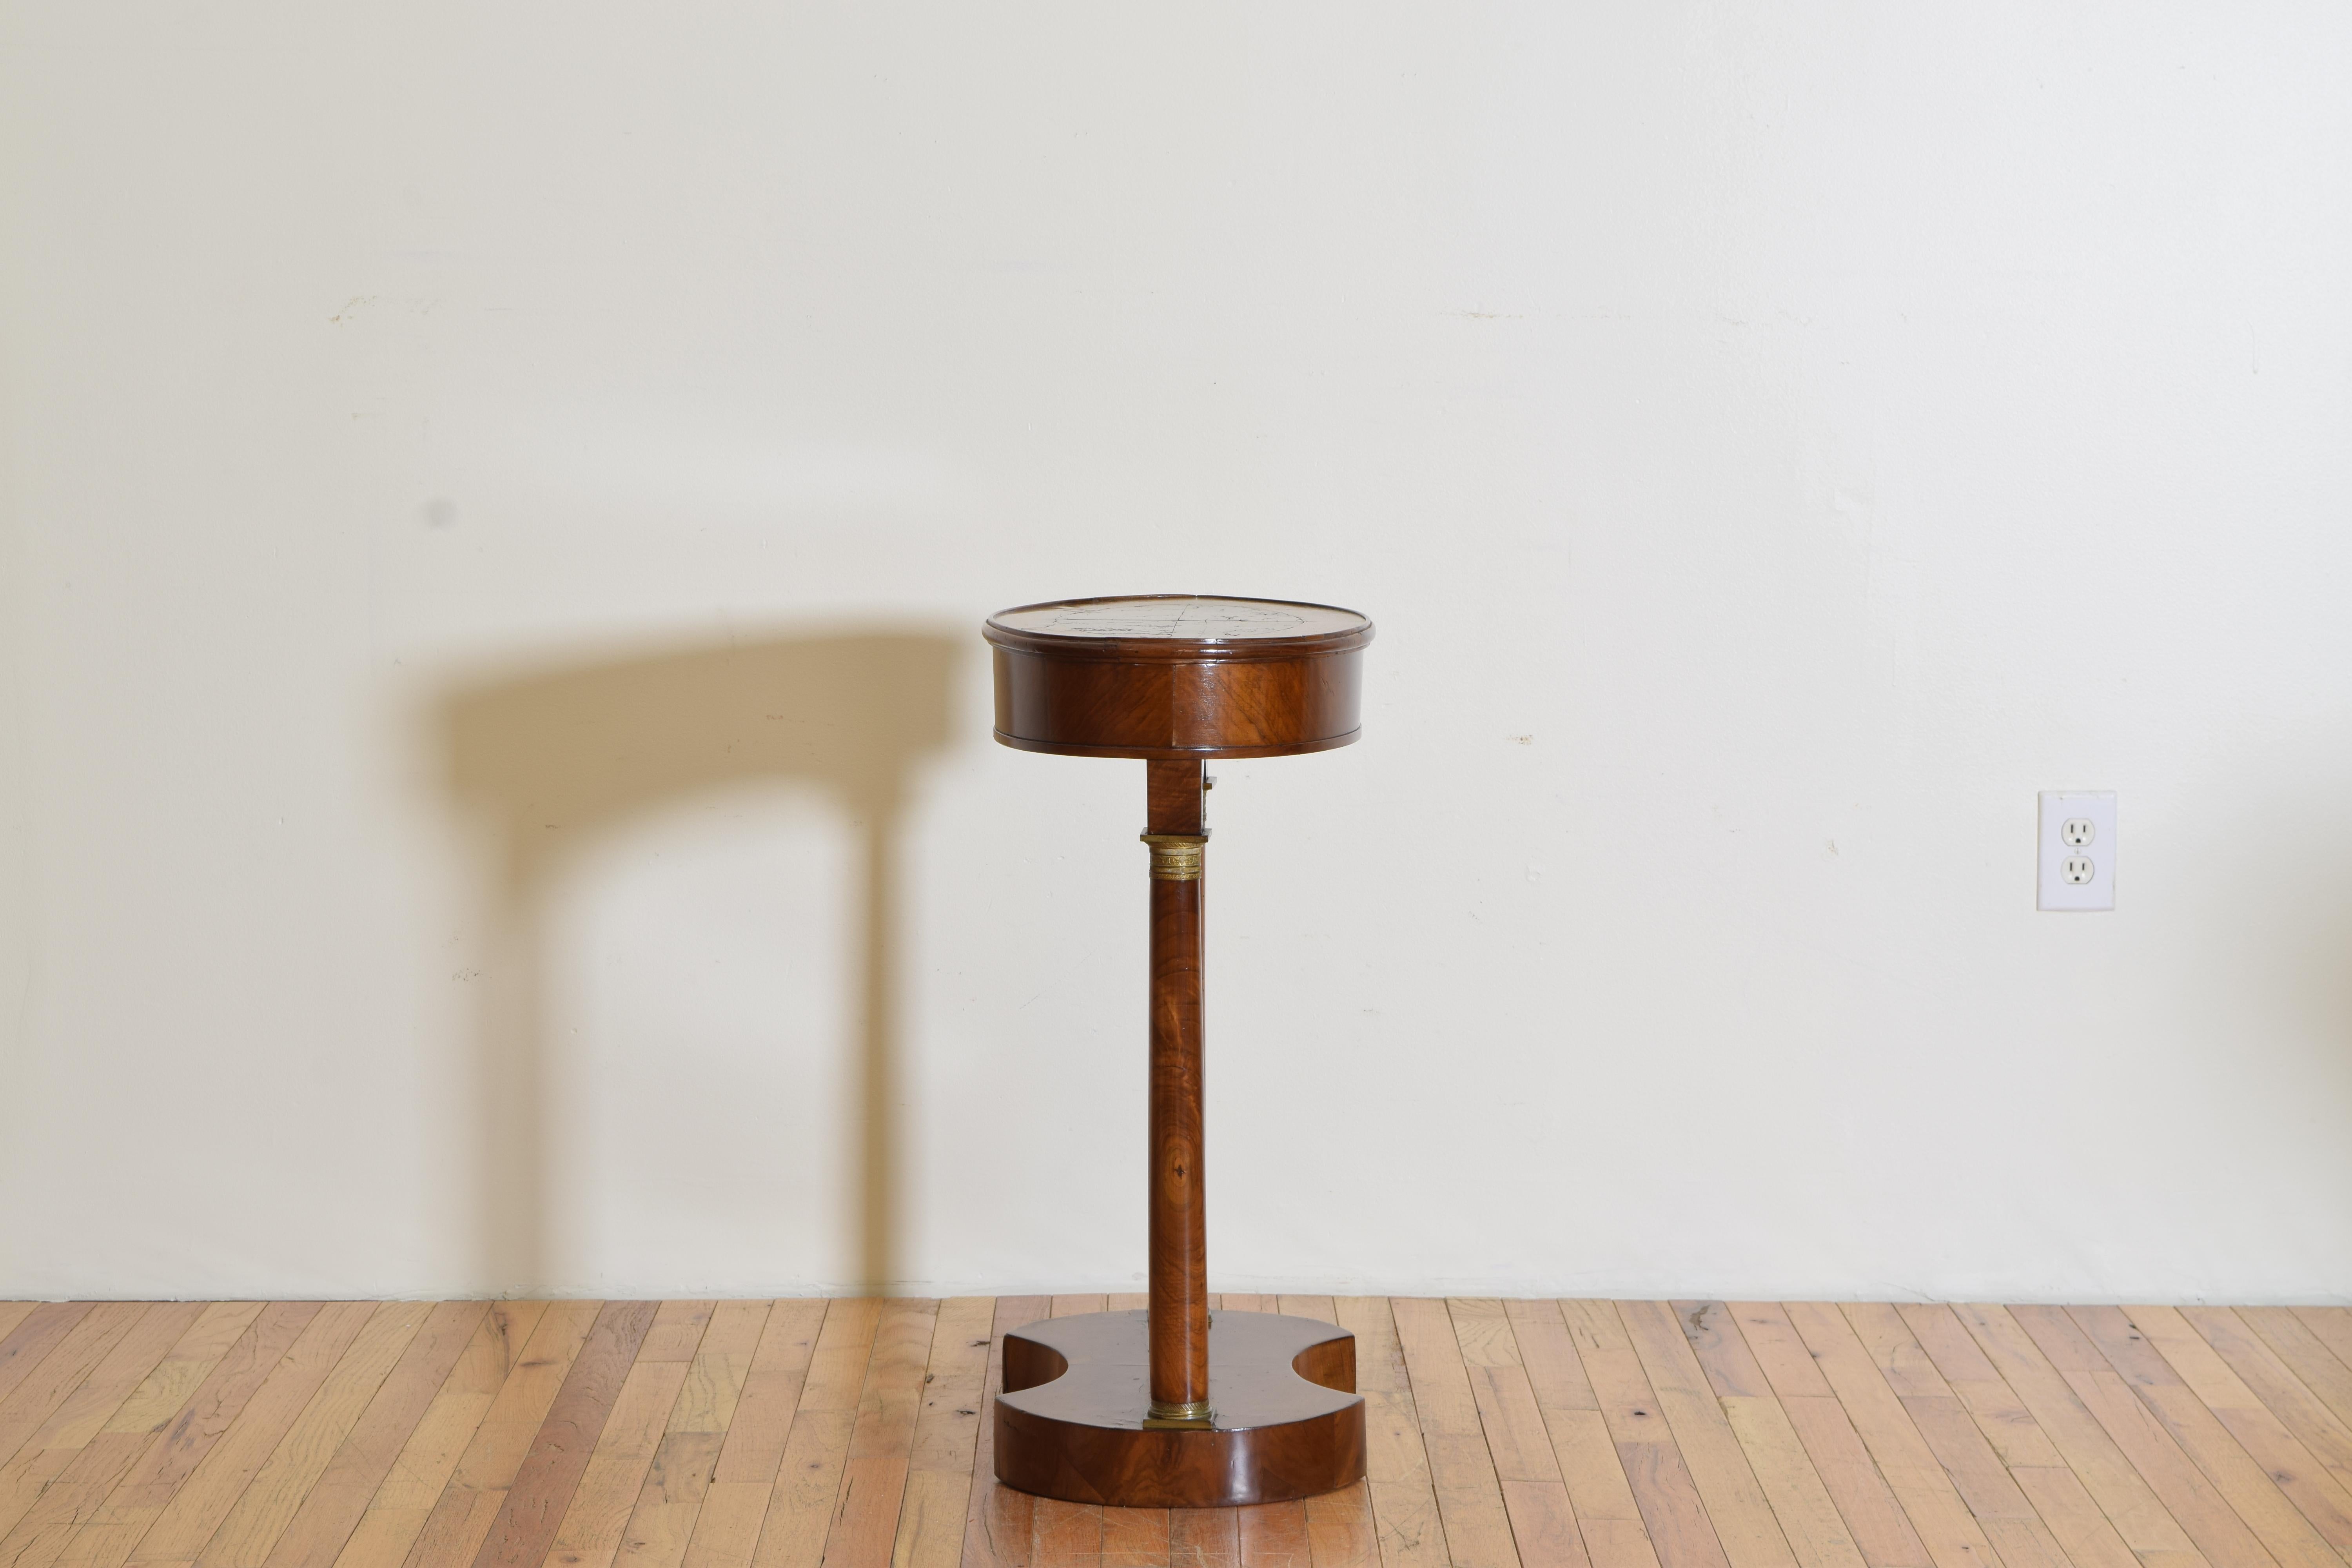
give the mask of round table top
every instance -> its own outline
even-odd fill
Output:
[[[1373,639],[1372,623],[1358,612],[1324,605],[1213,595],[1163,595],[1076,599],[1018,606],[990,616],[982,636],[994,647],[997,738],[1016,748],[1066,754],[1136,757],[1157,761],[1286,755],[1349,744],[1360,732],[1361,650]]]
[[[999,612],[988,619],[990,632],[1013,634],[1008,640],[1082,643],[1150,641],[1163,644],[1254,645],[1265,653],[1276,650],[1265,645],[1338,642],[1357,647],[1368,639],[1372,625],[1367,616],[1348,609],[1309,603],[1212,595],[1160,595],[1076,599],[1021,606]]]

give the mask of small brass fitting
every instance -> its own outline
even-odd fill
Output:
[[[1150,1402],[1143,1425],[1147,1428],[1207,1428],[1213,1418],[1209,1402],[1205,1400],[1179,1404],[1169,1404],[1155,1400]]]
[[[1202,877],[1208,835],[1163,835],[1146,832],[1139,837],[1150,847],[1150,879],[1181,881],[1199,880]]]

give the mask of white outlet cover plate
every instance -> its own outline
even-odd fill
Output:
[[[2116,837],[2116,795],[2111,791],[2052,791],[2040,794],[2038,844],[2038,909],[2046,911],[2105,911],[2114,910]],[[2071,846],[2066,840],[2066,824],[2072,821],[2087,821],[2093,829],[2088,842]],[[2068,860],[2088,859],[2092,869],[2088,881],[2070,882],[2067,878]]]

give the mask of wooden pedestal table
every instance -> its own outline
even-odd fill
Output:
[[[1206,760],[1280,756],[1344,746],[1359,735],[1361,650],[1372,638],[1370,621],[1355,612],[1314,604],[1157,595],[1024,605],[991,616],[982,634],[993,647],[997,740],[1031,752],[1145,760],[1150,906],[1149,1157],[1149,1310],[1056,1318],[1008,1333],[993,1438],[997,1478],[1022,1490],[1079,1502],[1145,1507],[1223,1507],[1308,1497],[1348,1486],[1364,1475],[1364,1405],[1355,1391],[1354,1336],[1314,1319],[1208,1310],[1205,1249],[1202,944]]]

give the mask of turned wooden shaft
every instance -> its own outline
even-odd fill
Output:
[[[1202,765],[1200,762],[1148,762],[1148,836],[1151,839],[1149,1143],[1149,1240],[1150,1395],[1155,1413],[1193,1415],[1208,1397],[1209,1377],[1203,1144],[1202,973]]]

